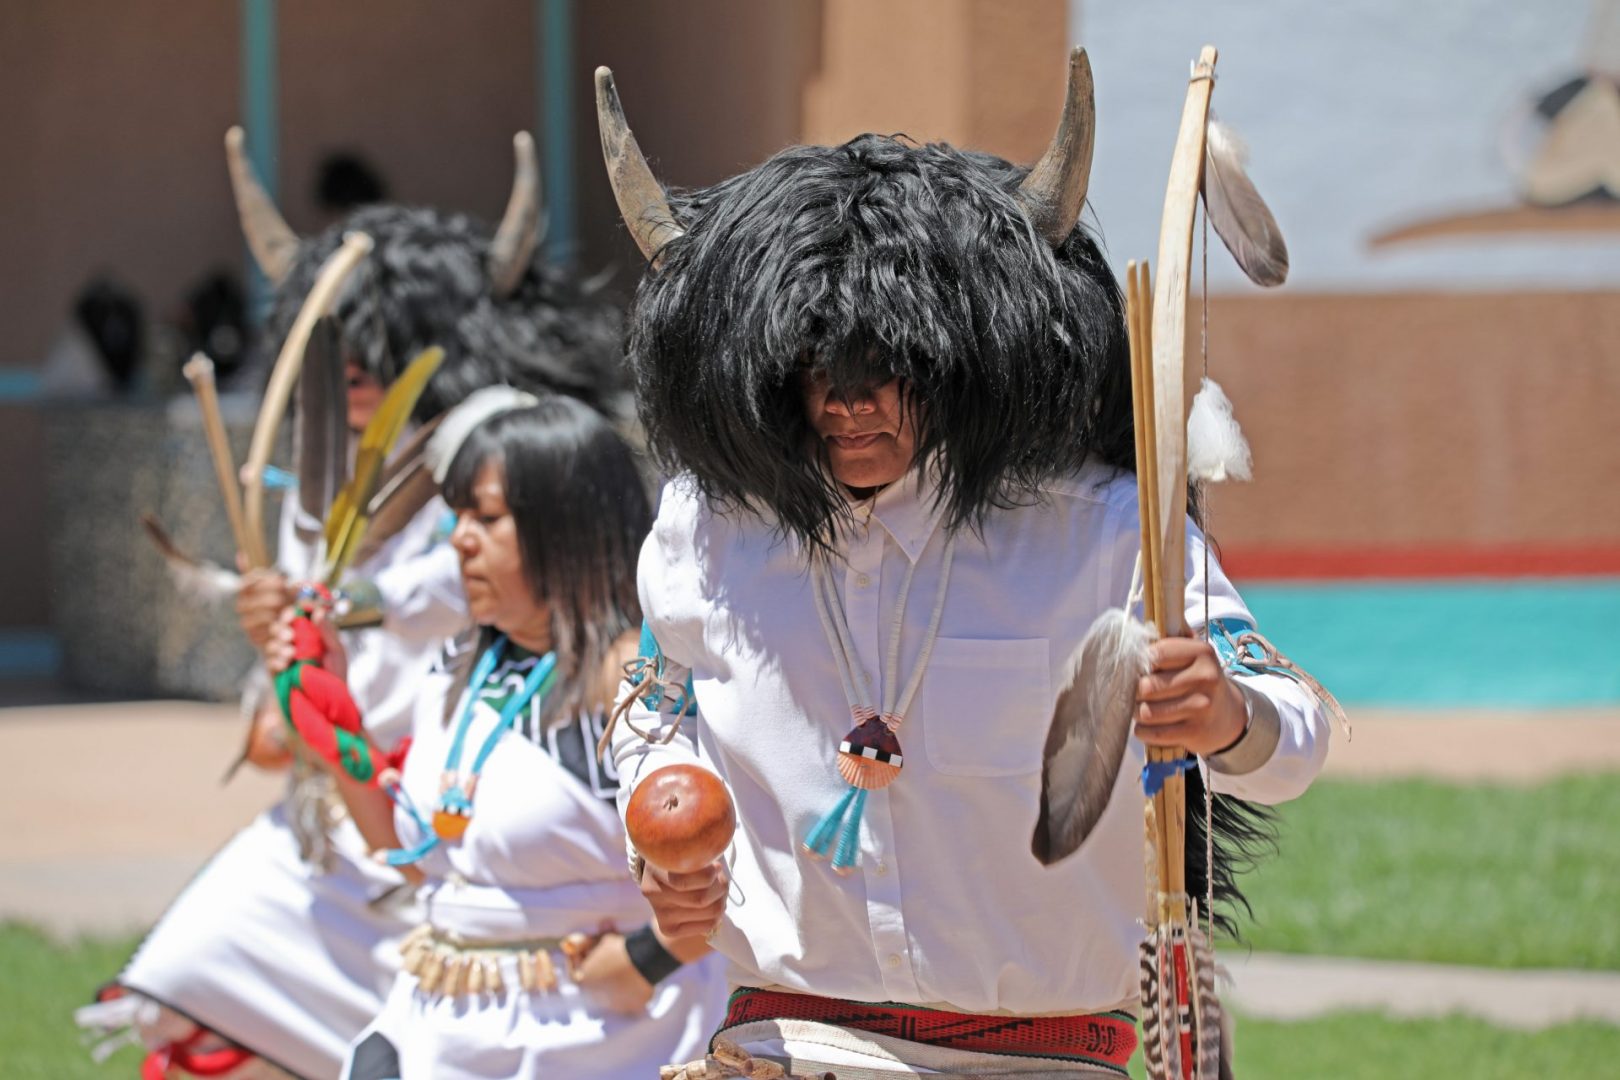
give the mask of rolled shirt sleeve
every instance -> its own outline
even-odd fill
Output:
[[[719,774],[698,748],[698,732],[703,720],[694,695],[646,695],[644,687],[626,681],[620,685],[618,702],[631,693],[637,697],[627,714],[615,726],[610,737],[610,751],[620,780],[618,803],[621,816],[626,812],[630,797],[643,778],[666,765],[689,764]],[[643,658],[660,667],[660,679],[667,685],[688,686],[697,657],[696,644],[681,629],[668,599],[677,592],[677,577],[691,574],[693,563],[681,557],[682,549],[691,545],[690,524],[672,519],[671,500],[665,500],[653,529],[644,542],[638,564],[638,590],[644,618]]]
[[[1229,673],[1245,697],[1249,718],[1245,732],[1235,745],[1209,759],[1215,791],[1258,803],[1275,804],[1301,795],[1322,769],[1328,751],[1331,726],[1327,711],[1310,690],[1293,679],[1277,674]],[[1201,629],[1207,620],[1242,623],[1264,632],[1214,558],[1210,556],[1205,581],[1206,543],[1203,533],[1189,520],[1187,530],[1187,579],[1185,620],[1190,628]],[[1286,643],[1276,644],[1286,652]]]

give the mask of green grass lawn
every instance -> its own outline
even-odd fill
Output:
[[[141,1054],[127,1047],[101,1065],[93,1064],[72,1020],[72,1010],[91,1001],[97,988],[117,974],[136,946],[139,937],[81,940],[64,946],[30,927],[6,923],[0,926],[0,1075],[17,1080],[72,1080],[115,1077],[125,1080],[137,1074]]]
[[[1242,1080],[1403,1080],[1410,1078],[1465,1078],[1469,1080],[1523,1080],[1527,1078],[1580,1078],[1610,1075],[1620,1057],[1620,1028],[1596,1023],[1571,1024],[1538,1032],[1512,1032],[1467,1018],[1400,1021],[1369,1013],[1346,1013],[1311,1021],[1284,1024],[1239,1017],[1235,1038],[1234,1074]],[[1130,1068],[1133,1077],[1143,1077],[1139,1053]]]
[[[1373,1014],[1346,1014],[1298,1024],[1239,1019],[1236,1063],[1242,1080],[1325,1078],[1340,1080],[1397,1080],[1404,1077],[1466,1076],[1471,1079],[1597,1076],[1620,1059],[1620,1027],[1580,1023],[1537,1033],[1507,1032],[1470,1019],[1454,1018],[1436,1021],[1393,1021]],[[135,939],[87,940],[64,946],[27,927],[4,925],[0,927],[0,1074],[10,1080],[126,1080],[137,1071],[140,1053],[126,1047],[101,1066],[91,1062],[71,1021],[72,1009],[88,1001],[97,986],[117,971],[135,945]],[[1138,1057],[1132,1075],[1142,1076]]]
[[[1534,787],[1454,786],[1424,781],[1318,783],[1301,799],[1282,807],[1282,853],[1245,879],[1256,917],[1243,928],[1246,940],[1257,950],[1510,967],[1620,969],[1620,775],[1568,778]]]

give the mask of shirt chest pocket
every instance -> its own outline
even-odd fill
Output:
[[[922,738],[928,763],[941,773],[965,776],[1011,776],[1039,770],[1051,706],[1048,639],[990,640],[937,638],[920,693],[924,710]]]

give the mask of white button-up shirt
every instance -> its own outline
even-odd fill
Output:
[[[969,1012],[1070,1013],[1109,1009],[1134,1000],[1144,900],[1142,744],[1132,738],[1108,808],[1078,853],[1048,869],[1031,855],[1045,736],[1068,660],[1100,612],[1125,604],[1139,544],[1135,478],[1096,466],[1050,483],[1040,504],[992,512],[981,530],[960,529],[937,639],[919,691],[899,730],[905,765],[897,780],[866,800],[858,864],[847,878],[802,853],[803,839],[847,788],[834,766],[838,745],[853,724],[830,646],[815,610],[807,553],[754,514],[715,512],[684,478],[667,485],[656,524],[641,553],[638,582],[646,619],[676,678],[690,668],[699,710],[667,745],[646,742],[621,723],[614,739],[623,801],[648,771],[678,761],[696,761],[722,777],[736,801],[740,825],[729,861],[734,886],[716,941],[738,986],[776,986],[842,999],[934,1004]],[[898,680],[908,681],[934,604],[946,538],[931,484],[915,472],[864,504],[838,538],[834,574],[861,667],[878,682],[903,576],[917,566],[904,624]],[[1329,739],[1324,714],[1307,692],[1280,676],[1245,679],[1275,706],[1282,732],[1269,759],[1244,775],[1215,774],[1215,789],[1260,802],[1282,801],[1301,793],[1321,767]],[[1195,627],[1205,622],[1204,538],[1188,523],[1186,618]],[[1252,620],[1230,583],[1211,566],[1208,617]],[[636,727],[668,730],[669,720],[637,708]],[[873,685],[869,702],[884,701],[883,686]]]

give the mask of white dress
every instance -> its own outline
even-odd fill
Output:
[[[159,920],[117,981],[131,992],[172,1009],[295,1075],[312,1079],[337,1077],[351,1038],[376,1014],[399,963],[396,942],[417,914],[402,890],[377,903],[403,882],[396,872],[374,865],[357,830],[346,819],[329,831],[329,849],[318,866],[304,860],[294,819],[303,805],[290,794],[237,835],[204,867]],[[350,659],[349,683],[372,737],[385,748],[394,745],[409,729],[411,703],[444,638],[466,623],[456,555],[442,539],[445,505],[436,498],[354,573],[378,584],[386,616],[382,627],[343,632]],[[280,562],[293,575],[303,574],[307,558],[284,514]]]
[[[594,932],[606,920],[625,933],[647,925],[652,913],[626,870],[624,833],[615,808],[616,775],[594,757],[602,718],[583,716],[539,728],[539,701],[530,701],[492,752],[478,780],[469,827],[460,842],[440,844],[418,864],[430,879],[420,896],[434,930],[486,942],[560,938],[577,931]],[[656,1077],[661,1065],[701,1056],[724,1011],[725,981],[715,958],[687,965],[659,984],[644,1015],[633,1017],[606,1012],[569,980],[560,956],[554,956],[558,985],[549,992],[527,992],[508,966],[502,993],[454,996],[423,990],[414,975],[399,974],[378,1017],[359,1038],[345,1076],[348,1080],[564,1077],[571,1079]],[[462,701],[446,724],[444,705],[455,681],[442,663],[423,687],[402,784],[421,815],[431,816]],[[461,765],[468,767],[500,716],[487,699],[514,693],[536,661],[532,654],[505,658],[484,684],[467,734]],[[395,815],[402,845],[408,848],[424,836],[412,814],[402,810]]]

